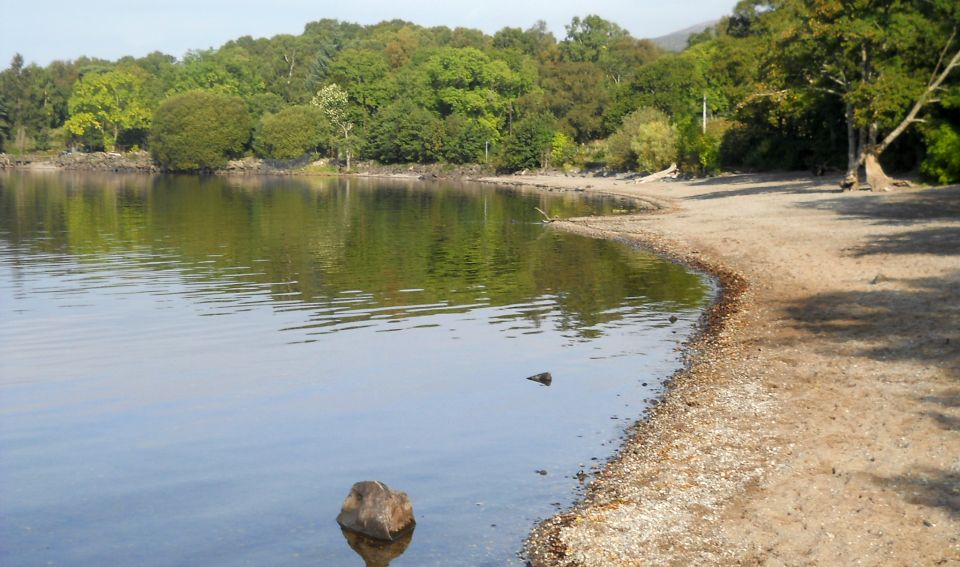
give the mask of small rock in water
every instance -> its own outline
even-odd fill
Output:
[[[395,537],[415,525],[415,521],[411,504],[407,493],[392,490],[383,483],[376,481],[363,481],[354,484],[344,502],[340,513],[337,517],[337,521],[342,527],[380,540],[393,541]]]
[[[678,321],[678,319],[675,315],[671,315],[669,318],[669,322],[672,323],[674,323]]]
[[[546,386],[550,386],[552,382],[552,375],[548,372],[544,372],[527,378],[529,380],[537,382]]]

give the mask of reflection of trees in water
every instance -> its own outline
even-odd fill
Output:
[[[492,306],[527,304],[551,296],[559,307],[559,325],[587,337],[598,331],[588,328],[620,319],[625,297],[690,309],[699,306],[706,290],[701,280],[682,268],[614,243],[543,231],[534,207],[549,208],[553,214],[585,214],[585,203],[569,195],[517,194],[489,187],[461,187],[400,181],[373,181],[333,178],[203,177],[61,175],[4,177],[0,194],[0,221],[13,244],[28,244],[34,250],[74,256],[81,263],[124,251],[134,267],[154,269],[157,257],[172,260],[167,268],[188,266],[214,283],[235,277],[241,267],[245,283],[270,284],[267,292],[279,301],[301,300],[331,310],[343,291],[362,290],[366,303],[403,311],[410,303],[468,309],[479,303]],[[520,315],[537,324],[544,311],[531,308]],[[620,203],[595,205],[601,212]],[[369,313],[354,313],[353,318],[369,318]]]

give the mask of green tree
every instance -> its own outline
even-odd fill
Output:
[[[139,67],[126,70],[115,70],[102,74],[87,75],[78,81],[69,100],[70,117],[65,124],[68,131],[76,136],[82,137],[94,131],[101,135],[105,147],[112,151],[117,145],[121,132],[132,130],[146,130],[150,126],[151,112],[144,100],[142,90],[144,79],[144,73]]]
[[[394,95],[393,88],[388,78],[389,67],[382,51],[376,51],[365,49],[343,49],[330,64],[328,75],[331,81],[343,87],[352,101],[368,113],[372,113],[391,103]]]
[[[318,108],[307,105],[286,107],[275,114],[267,114],[262,117],[254,138],[254,150],[262,157],[277,159],[293,159],[329,146],[332,134],[325,116]]]
[[[549,111],[559,118],[561,127],[569,132],[577,142],[582,143],[602,137],[608,131],[604,125],[604,118],[611,100],[610,92],[604,84],[604,74],[601,68],[594,63],[584,62],[556,62],[544,65],[541,82],[544,90],[544,103]]]
[[[946,122],[941,123],[924,131],[924,136],[927,143],[926,155],[921,165],[921,171],[926,175],[937,182],[946,184],[960,180],[960,128]]]
[[[609,166],[619,170],[636,170],[644,172],[654,172],[663,169],[676,160],[678,138],[676,129],[666,114],[654,108],[642,108],[625,117],[622,126],[609,138],[607,152]]]
[[[569,25],[565,26],[567,34],[561,45],[561,52],[565,60],[576,62],[599,62],[612,43],[625,38],[629,38],[629,32],[619,26],[596,15],[589,15],[584,18],[574,17]]]
[[[426,62],[423,67],[428,83],[435,94],[436,108],[443,117],[456,113],[478,120],[486,129],[499,130],[510,110],[509,97],[523,90],[521,78],[503,61],[493,60],[476,48],[448,48],[441,49]]]
[[[5,142],[9,139],[12,127],[9,116],[9,112],[7,108],[7,104],[4,98],[0,94],[0,153],[5,152]]]
[[[249,116],[245,104],[239,97],[203,91],[192,91],[170,97],[162,102],[154,114],[150,142],[151,153],[156,161],[165,168],[172,171],[193,171],[215,169],[224,166],[229,158],[240,155],[250,138],[251,129]]]
[[[452,163],[474,163],[487,160],[490,144],[499,138],[498,132],[493,128],[472,118],[455,113],[444,118],[441,154],[443,159]]]
[[[331,124],[337,128],[342,136],[342,142],[339,146],[346,159],[346,168],[350,170],[352,148],[351,143],[351,132],[354,127],[354,122],[350,116],[348,96],[347,92],[337,84],[333,83],[320,89],[310,102],[324,114]]]
[[[568,136],[562,132],[556,132],[553,136],[551,140],[549,156],[549,164],[555,167],[559,167],[571,162],[575,158],[577,151],[576,143]]]
[[[775,37],[774,62],[781,67],[788,88],[836,97],[842,102],[847,136],[847,172],[843,184],[847,188],[859,187],[859,169],[865,166],[867,182],[873,190],[882,190],[892,184],[880,164],[880,156],[914,123],[919,122],[921,112],[938,100],[937,94],[952,71],[960,66],[960,48],[956,39],[960,24],[960,4],[946,0],[900,0],[895,2],[823,0],[784,0],[777,8],[761,16],[770,27],[779,26],[782,32]]]
[[[255,67],[255,62],[244,48],[236,45],[219,51],[190,51],[184,56],[182,64],[178,68],[168,95],[196,90],[203,90],[241,97],[245,99],[265,90],[266,83]]]
[[[46,127],[48,120],[48,99],[41,84],[44,76],[43,70],[34,65],[24,66],[23,58],[18,52],[12,59],[9,68],[0,73],[0,98],[4,99],[6,105],[7,119],[10,126],[8,135],[12,137],[19,154],[25,152],[31,135],[35,138],[40,131]]]
[[[428,110],[418,107],[409,101],[401,100],[381,110],[372,121],[367,140],[367,152],[369,156],[383,163],[429,162],[436,161],[440,154],[442,143],[442,122]]]
[[[503,169],[511,171],[541,167],[548,160],[555,131],[555,118],[548,114],[535,114],[523,118],[515,123],[512,132],[505,136],[500,146],[498,165]]]

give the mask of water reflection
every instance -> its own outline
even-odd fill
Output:
[[[415,527],[402,534],[392,541],[377,540],[347,529],[340,529],[347,543],[363,560],[365,567],[387,567],[394,560],[403,554],[412,542]]]
[[[641,295],[644,301],[695,305],[703,291],[682,268],[644,255],[629,255],[605,242],[542,232],[535,207],[545,208],[552,215],[604,214],[626,205],[614,200],[586,200],[567,195],[527,195],[511,199],[511,191],[479,187],[429,186],[412,182],[367,182],[358,180],[117,176],[47,176],[5,179],[0,197],[0,214],[10,247],[4,258],[17,273],[29,271],[38,263],[62,265],[48,274],[68,276],[69,290],[41,287],[30,292],[61,294],[108,288],[120,294],[148,270],[153,281],[145,293],[167,295],[173,279],[188,287],[175,293],[192,299],[205,316],[221,316],[268,304],[277,311],[307,311],[304,323],[285,329],[299,335],[290,341],[309,341],[324,334],[385,321],[393,324],[377,326],[382,332],[408,328],[410,319],[447,312],[460,313],[487,306],[522,305],[494,320],[510,332],[536,332],[549,305],[562,311],[561,328],[583,337],[596,337],[598,326],[621,318],[622,298]]]

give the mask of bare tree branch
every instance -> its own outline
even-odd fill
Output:
[[[934,75],[926,88],[902,122],[887,135],[880,144],[875,147],[873,151],[874,155],[880,155],[910,124],[916,120],[916,116],[923,108],[933,100],[931,96],[940,86],[946,79],[952,70],[960,65],[960,49],[958,49],[948,63],[938,75]],[[951,35],[945,48],[950,46],[953,41],[954,35]]]
[[[933,82],[943,62],[944,58],[948,52],[950,46],[955,38],[958,29],[954,27],[950,36],[942,49],[937,62],[931,74],[931,78],[928,82],[928,85]]]

